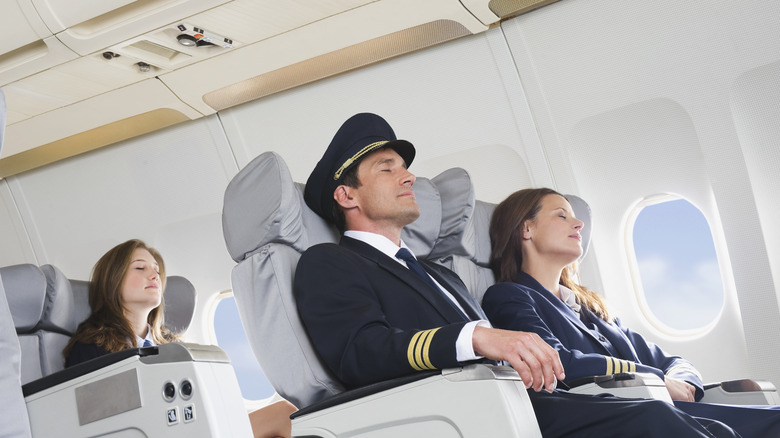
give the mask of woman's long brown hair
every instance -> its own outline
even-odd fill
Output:
[[[132,239],[116,246],[103,255],[94,266],[89,286],[89,303],[92,311],[89,317],[81,323],[63,351],[66,359],[76,341],[86,344],[95,344],[110,352],[114,352],[135,347],[136,336],[124,312],[121,295],[123,282],[132,261],[132,254],[137,249],[145,249],[153,256],[158,265],[161,288],[164,294],[166,279],[164,262],[160,254],[140,240]],[[177,340],[176,336],[169,332],[163,327],[164,319],[163,305],[161,304],[149,313],[147,320],[151,328],[152,337],[157,345]]]
[[[523,259],[521,247],[524,224],[528,221],[533,222],[541,208],[543,198],[548,195],[564,196],[550,188],[535,188],[516,191],[510,195],[496,207],[492,215],[489,231],[491,244],[490,266],[495,276],[497,282],[512,282],[516,281],[521,270]],[[578,263],[575,261],[563,269],[558,283],[570,289],[575,293],[578,303],[586,307],[592,312],[606,321],[611,322],[612,318],[609,313],[605,302],[601,296],[574,281],[578,273]]]

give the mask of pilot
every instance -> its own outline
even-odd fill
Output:
[[[564,196],[548,188],[518,190],[500,203],[493,212],[489,231],[492,247],[490,263],[498,283],[490,287],[484,295],[482,306],[491,321],[497,328],[533,332],[558,351],[567,369],[567,382],[584,377],[624,372],[651,372],[664,380],[668,391],[676,406],[689,414],[716,419],[729,425],[746,438],[780,437],[780,411],[767,408],[735,407],[697,403],[704,395],[700,374],[691,363],[680,357],[666,353],[658,346],[648,342],[639,334],[625,327],[609,313],[605,302],[598,294],[572,281],[577,275],[577,261],[582,255],[580,232],[585,223],[575,217],[571,206]]]
[[[440,369],[488,359],[510,362],[525,382],[543,436],[626,436],[630,434],[657,437],[739,436],[722,423],[704,419],[700,422],[663,401],[653,400],[635,400],[577,395],[556,389],[556,380],[566,378],[558,354],[536,334],[491,328],[479,306],[453,272],[434,264],[417,261],[401,239],[401,230],[421,214],[412,187],[416,178],[407,169],[416,154],[412,143],[397,139],[392,129],[384,119],[374,114],[362,113],[349,118],[339,129],[307,181],[303,197],[310,208],[344,233],[339,244],[324,243],[310,247],[300,258],[294,280],[294,291],[300,315],[315,348],[329,368],[349,389],[423,370]]]

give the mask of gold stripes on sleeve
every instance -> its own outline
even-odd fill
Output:
[[[410,365],[417,371],[430,370],[436,369],[430,360],[429,353],[430,348],[435,332],[439,330],[439,328],[420,331],[414,334],[409,344],[407,352],[407,357]]]
[[[606,356],[606,370],[605,375],[610,375],[620,373],[636,373],[636,364],[631,361],[623,360],[612,357]]]

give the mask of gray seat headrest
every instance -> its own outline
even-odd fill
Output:
[[[475,218],[475,208],[477,204],[470,176],[463,168],[452,168],[443,172],[432,180],[441,194],[442,212],[442,222],[439,240],[431,254],[431,258],[441,258],[453,255],[462,256],[477,262],[478,254],[485,251],[477,246],[485,244],[479,240],[484,236],[478,235],[474,222]],[[483,261],[487,262],[489,255],[489,237],[487,243],[487,258]],[[488,230],[484,230],[485,236]]]
[[[71,278],[70,282],[74,300],[74,319],[76,326],[77,326],[89,316],[91,312],[88,293],[89,282],[84,280],[72,280]]]
[[[197,296],[195,288],[190,281],[183,277],[177,276],[168,276],[166,282],[166,288],[163,296],[164,300],[165,326],[168,330],[177,335],[181,335],[187,330],[193,319]]]
[[[417,203],[420,207],[421,213],[419,218],[402,229],[402,238],[408,245],[412,252],[419,257],[427,257],[433,248],[438,238],[440,232],[442,217],[442,211],[441,198],[437,189],[433,183],[426,178],[418,177],[413,187]]]
[[[30,332],[36,327],[42,318],[46,296],[47,282],[43,273],[37,266],[30,264],[21,264],[0,268],[0,274],[16,329],[19,334]]]
[[[60,270],[51,265],[45,265],[40,268],[46,277],[47,283],[46,299],[43,312],[41,329],[72,335],[76,330],[78,323],[75,317],[75,303],[70,282]]]
[[[579,219],[585,223],[581,231],[583,253],[579,259],[582,260],[586,255],[590,244],[592,227],[592,213],[588,203],[578,196],[574,195],[563,195],[571,205],[575,215]]]
[[[222,218],[224,238],[230,255],[236,262],[240,262],[257,249],[270,242],[286,243],[302,252],[308,246],[302,226],[300,195],[294,185],[289,171],[278,153],[266,152],[255,158],[240,171],[229,183],[225,192]],[[274,187],[279,190],[263,190],[262,187]]]

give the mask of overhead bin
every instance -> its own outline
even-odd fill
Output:
[[[203,115],[183,103],[158,80],[152,78],[69,105],[8,126],[6,130],[2,158],[0,162],[0,178],[15,174],[94,149],[150,132],[184,121],[198,118]]]
[[[47,6],[41,9],[41,18],[48,19],[47,24],[57,29],[56,35],[64,44],[81,55],[86,55],[149,32],[160,27],[226,3],[227,0],[140,0],[133,1],[121,0],[112,0],[104,5],[104,1],[97,2],[86,0],[73,1],[65,0],[32,0],[37,3],[43,3]],[[71,12],[70,9],[77,9],[77,12]],[[78,23],[72,21],[84,20]]]
[[[559,0],[461,0],[464,6],[476,16],[483,24],[488,25],[494,23],[502,19],[510,18],[530,11],[557,1]]]
[[[253,43],[245,40],[242,48],[159,76],[184,101],[202,113],[207,114],[279,91],[330,76],[462,36],[484,31],[488,29],[456,0],[383,0],[347,10]],[[205,27],[219,28],[209,20],[217,18],[208,14],[189,18]]]
[[[30,0],[4,1],[0,15],[0,26],[3,30],[4,38],[0,39],[0,86],[4,85],[27,76],[78,57],[70,50],[55,38],[37,14]]]

